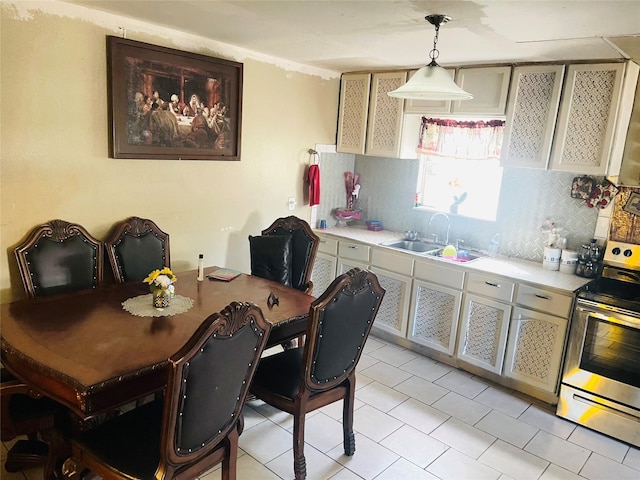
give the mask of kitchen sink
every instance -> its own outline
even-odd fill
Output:
[[[465,263],[473,261],[482,258],[486,256],[478,252],[470,252],[465,250],[466,253],[462,255],[458,255],[457,257],[444,257],[443,252],[444,248],[438,248],[440,249],[427,251],[426,255],[437,257],[448,261],[460,263]]]
[[[381,245],[393,248],[419,253],[424,253],[434,251],[438,246],[433,244],[428,243],[418,240],[413,241],[411,240],[400,240],[386,243],[382,243]]]

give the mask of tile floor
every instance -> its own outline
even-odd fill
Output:
[[[341,402],[311,413],[307,418],[305,450],[309,480],[346,480],[369,479],[384,480],[429,479],[458,480],[558,479],[623,480],[640,480],[640,450],[556,417],[551,407],[410,351],[371,336],[359,364],[354,425],[356,432],[356,453],[352,458],[343,455],[341,424]],[[240,439],[238,478],[242,480],[293,479],[292,440],[292,418],[259,401],[251,401],[245,409],[245,429]],[[41,479],[39,468],[9,475],[2,467],[0,474],[1,479]],[[218,468],[200,478],[207,480],[221,478]],[[2,451],[3,464],[8,448],[4,444]]]

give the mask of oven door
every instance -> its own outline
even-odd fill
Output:
[[[578,299],[572,322],[572,330],[569,340],[562,383],[636,409],[640,409],[640,316],[636,313],[583,299]]]

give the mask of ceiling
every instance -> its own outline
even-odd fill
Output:
[[[441,27],[438,47],[441,52],[438,61],[442,66],[471,64],[630,58],[640,63],[640,0],[569,1],[491,0],[426,1],[366,0],[353,1],[327,0],[272,1],[268,0],[167,0],[159,1],[67,0],[73,3],[160,25],[291,61],[337,72],[418,67],[427,63],[433,43],[434,28],[424,20],[425,15],[434,13],[450,15],[454,19]]]

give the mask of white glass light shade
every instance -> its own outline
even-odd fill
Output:
[[[439,66],[428,65],[421,68],[402,86],[393,91],[387,93],[389,96],[398,98],[411,99],[440,100],[465,100],[472,99],[473,96],[456,85],[451,76],[446,70]]]

